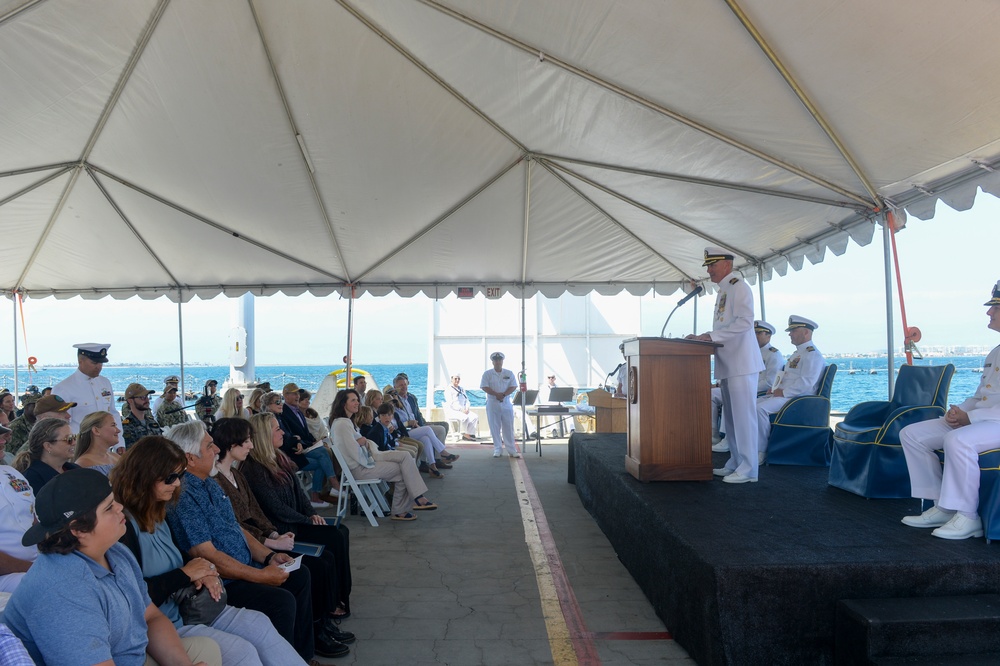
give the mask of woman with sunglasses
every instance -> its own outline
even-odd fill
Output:
[[[214,415],[215,420],[217,421],[223,418],[247,418],[251,415],[248,409],[244,408],[244,397],[241,391],[236,388],[230,388],[224,394],[221,405]]]
[[[265,614],[253,610],[226,606],[210,625],[185,625],[172,595],[192,584],[199,589],[205,587],[213,599],[219,600],[223,585],[214,565],[202,558],[194,558],[185,564],[165,520],[167,507],[180,495],[180,484],[186,465],[186,458],[178,446],[162,436],[143,437],[126,451],[110,474],[114,495],[123,506],[127,520],[121,542],[131,550],[139,565],[152,601],[174,625],[180,637],[205,636],[214,640],[221,648],[223,666],[305,664],[291,645],[279,635]]]
[[[74,454],[76,436],[72,434],[69,423],[61,419],[47,418],[36,422],[29,434],[25,447],[15,458],[13,466],[22,473],[31,486],[36,497],[43,486],[51,480],[66,471],[79,467],[71,462]]]
[[[81,467],[93,468],[106,475],[110,473],[110,469],[119,461],[119,456],[111,452],[110,448],[118,446],[118,438],[120,431],[112,415],[105,412],[98,411],[87,415],[80,424],[80,433],[77,439],[74,463]]]

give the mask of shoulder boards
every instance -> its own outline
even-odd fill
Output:
[[[771,346],[768,348],[772,353],[777,352],[778,352],[778,349],[772,346]]]
[[[734,277],[729,280],[729,284],[736,284],[739,280],[739,278]]]
[[[815,347],[811,346],[806,347],[806,351],[811,352],[816,351]]]

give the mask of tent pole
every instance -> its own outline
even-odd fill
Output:
[[[766,321],[765,308],[765,301],[763,283],[763,272],[762,265],[758,264],[757,270],[760,307],[760,320]]]
[[[15,397],[20,395],[19,387],[18,360],[18,344],[17,340],[18,326],[17,322],[18,308],[18,302],[17,293],[14,291],[12,300],[13,308],[13,340],[14,362],[14,393]]]
[[[695,297],[693,305],[692,335],[698,335],[698,308],[699,298]]]
[[[185,371],[184,356],[183,333],[182,304],[182,290],[178,289],[177,313],[178,325],[178,342],[180,365],[180,392],[182,397],[181,404],[186,405]]]
[[[347,348],[344,362],[346,366],[345,375],[345,389],[353,388],[352,368],[353,326],[353,308],[355,297],[355,287],[352,283],[350,286],[350,293],[348,307]]]
[[[883,235],[883,247],[886,314],[887,358],[888,390],[888,400],[892,399],[894,387],[894,341],[893,328],[892,281],[891,266],[892,262],[891,255],[891,237],[892,231],[884,213],[882,217]]]

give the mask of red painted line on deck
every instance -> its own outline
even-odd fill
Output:
[[[588,631],[580,608],[564,568],[540,501],[523,458],[516,460],[520,468],[526,492],[533,511],[537,530],[545,552],[560,605],[578,661],[581,666],[600,666],[601,662],[593,638],[594,634]]]
[[[669,631],[655,632],[591,632],[590,637],[595,640],[627,640],[631,641],[644,640],[672,640],[672,635]]]

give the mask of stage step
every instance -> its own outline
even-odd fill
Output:
[[[964,596],[844,600],[837,603],[835,639],[835,663],[841,665],[915,666],[1000,664],[1000,646],[996,638],[1000,631],[1000,594],[984,594]]]

